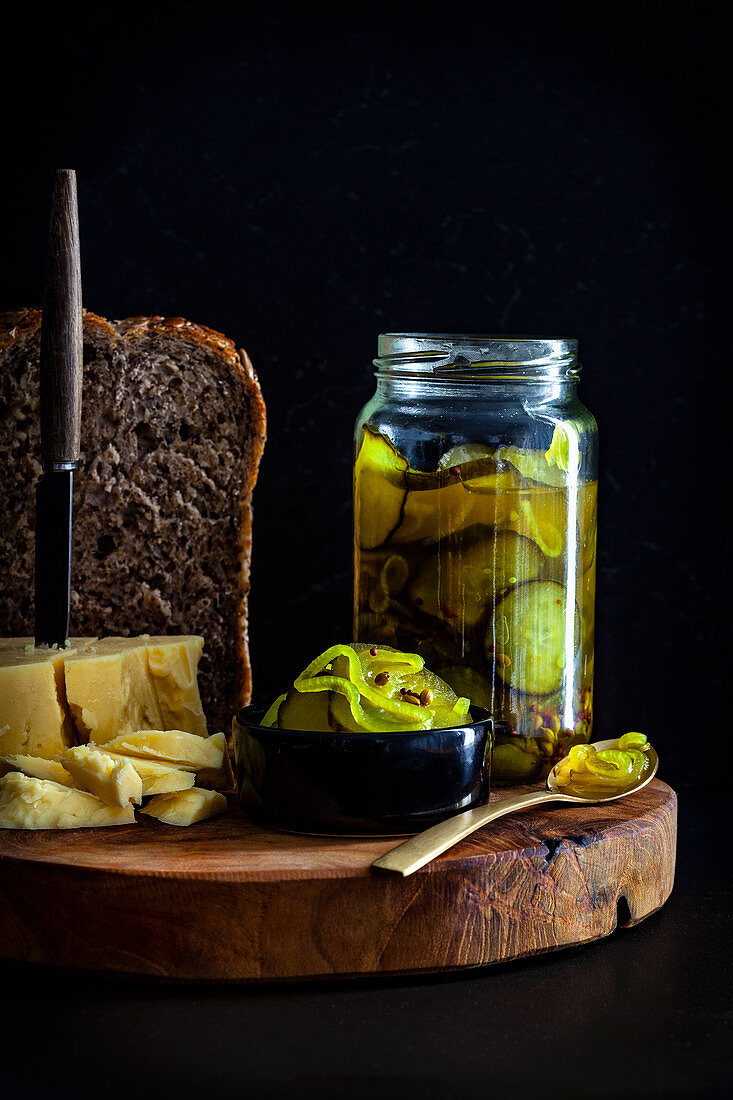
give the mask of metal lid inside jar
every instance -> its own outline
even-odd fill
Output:
[[[576,339],[520,336],[472,335],[416,333],[386,333],[378,336],[378,357],[373,361],[379,372],[419,374],[437,378],[442,376],[475,378],[480,377],[517,377],[548,376],[572,378],[580,372]]]

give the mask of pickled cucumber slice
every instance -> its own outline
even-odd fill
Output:
[[[481,568],[484,573],[489,569],[492,580],[494,594],[498,594],[509,587],[525,583],[536,578],[544,567],[545,559],[540,547],[533,540],[510,531],[502,531],[487,543],[484,559],[476,562],[476,569]],[[469,560],[469,576],[473,584],[473,561]]]
[[[407,594],[410,601],[418,611],[436,618],[448,618],[441,610],[441,559],[439,554],[434,554],[428,558],[420,568],[408,587]]]
[[[553,436],[549,447],[545,450],[504,446],[497,449],[497,456],[511,463],[526,479],[554,487],[571,487],[577,484],[581,460],[580,441],[585,428],[582,422],[572,420],[556,422],[553,427]]]
[[[517,508],[517,495],[523,483],[518,471],[508,464],[499,462],[492,456],[485,456],[430,473],[408,470],[406,477],[408,495],[405,504],[403,520],[395,536],[397,541],[436,540],[447,535],[459,533],[469,526],[479,523],[496,527],[505,525],[511,512]],[[471,495],[463,497],[461,490]]]
[[[436,728],[453,724],[457,720],[466,716],[470,705],[468,699],[458,697],[455,692],[434,673],[425,667],[418,655],[402,653],[388,647],[355,643],[353,647],[361,667],[361,680],[344,656],[337,657],[332,666],[334,675],[348,677],[351,683],[359,688],[361,706],[372,721],[375,707],[377,718],[397,722],[400,728]],[[332,713],[342,712],[343,708],[338,702]],[[342,725],[352,728],[339,718]]]
[[[416,704],[412,705],[412,713],[407,717],[391,723],[389,732],[396,732],[446,728],[457,725],[465,721],[470,721],[470,714],[467,700],[462,700],[451,706],[432,707],[430,716],[427,722],[421,713],[429,709]],[[332,728],[353,732],[375,731],[374,719],[380,713],[368,705],[363,707],[367,725],[362,724],[361,719],[356,717],[345,696],[333,691],[330,697],[329,717]]]
[[[444,680],[457,694],[470,698],[471,704],[491,710],[492,706],[492,687],[485,677],[475,670],[465,665],[442,666],[436,670],[436,674]]]
[[[593,481],[582,484],[578,488],[578,509],[577,520],[578,542],[581,549],[582,572],[586,572],[595,564],[596,554],[597,528],[597,482]]]
[[[469,515],[471,525],[478,524],[495,528],[502,528],[510,525],[511,518],[518,512],[521,489],[523,483],[518,471],[508,464],[493,459],[489,462],[478,462],[470,464],[462,469],[461,484],[471,500]]]
[[[409,568],[406,559],[401,555],[393,554],[385,561],[380,574],[380,586],[390,596],[397,596],[404,587],[409,574]]]
[[[502,783],[525,783],[532,782],[543,768],[542,759],[537,752],[533,751],[528,738],[517,738],[499,743],[494,746],[492,759],[492,775],[495,773],[501,776]]]
[[[545,453],[545,458],[548,464],[567,474],[571,483],[577,481],[577,473],[581,465],[580,442],[580,434],[583,429],[582,422],[570,420],[556,423],[554,427],[553,436],[550,446]]]
[[[353,646],[337,645],[327,650],[312,662],[295,680],[294,687],[303,692],[318,692],[326,688],[345,697],[355,729],[389,733],[389,729],[429,728],[431,716],[427,708],[417,708],[422,712],[416,716],[412,707],[399,696],[394,699],[390,693],[384,693],[364,675],[361,662]],[[405,673],[420,670],[425,662],[416,654],[403,654],[392,651],[395,656],[390,660]],[[340,723],[348,729],[353,727],[345,722]]]
[[[470,463],[461,468],[460,473],[461,481],[465,489],[470,492],[486,494],[497,493],[513,493],[521,487],[522,480],[517,470],[508,463],[492,458]]]
[[[405,477],[405,484],[408,492],[422,492],[436,490],[446,485],[455,483],[456,479],[455,475],[440,471],[425,471],[408,468]]]
[[[469,718],[469,699],[459,697],[433,673],[424,668],[424,661],[418,654],[402,652],[387,646],[370,646],[366,643],[332,646],[308,665],[298,677],[280,708],[278,721],[281,728],[308,729],[340,728],[352,731],[384,732],[438,728],[452,725]]]
[[[382,546],[401,521],[406,492],[405,474],[409,467],[408,461],[397,451],[386,437],[367,426],[364,430],[363,440],[356,459],[354,473],[354,512],[360,547],[367,550]]]
[[[476,501],[467,493],[458,479],[452,479],[439,487],[420,490],[411,488],[404,500],[401,520],[392,537],[394,542],[401,543],[422,540],[437,541],[443,536],[463,530],[468,524],[471,511]]]
[[[492,457],[492,452],[484,443],[462,443],[452,447],[441,456],[438,463],[438,470],[447,470],[453,467],[460,467],[467,463]]]
[[[578,793],[590,798],[597,797],[602,798],[632,786],[641,779],[649,763],[646,751],[649,747],[645,735],[630,732],[618,740],[608,749],[597,750],[594,745],[577,745],[569,749],[568,756],[557,764],[555,773],[558,786],[568,793]]]
[[[460,695],[438,675],[423,665],[417,667],[414,659],[417,655],[408,655],[386,646],[372,646],[362,643],[355,643],[354,648],[359,657],[366,680],[372,692],[370,699],[389,699],[393,705],[403,699],[402,691],[409,691],[413,702],[402,702],[403,713],[409,716],[416,705],[415,699],[423,699],[420,709],[432,712],[431,728],[450,725],[468,715],[470,704],[469,698]]]
[[[487,651],[494,662],[497,674],[503,683],[520,692],[535,695],[547,695],[558,689],[563,682],[567,653],[567,592],[564,586],[554,581],[530,581],[511,590],[497,603],[489,623],[486,638]],[[574,605],[572,650],[576,649],[579,633],[579,613]]]
[[[300,731],[329,731],[329,690],[324,690],[303,693],[292,687],[288,692],[279,710],[277,724],[278,728]]]
[[[511,464],[525,479],[552,487],[565,488],[570,484],[568,471],[556,465],[554,459],[548,459],[546,451],[510,446],[503,446],[497,449],[496,456]]]
[[[518,502],[518,510],[509,517],[509,525],[512,529],[536,542],[544,554],[550,558],[558,557],[565,549],[565,534],[567,522],[567,494],[558,490],[540,490],[530,492],[523,492]]]
[[[422,670],[424,666],[424,660],[417,654],[404,652],[391,646],[382,644],[376,645],[364,642],[354,642],[350,647],[358,657],[365,675],[373,674],[382,668],[386,668],[392,671],[399,667],[416,672]]]
[[[401,719],[390,718],[388,729],[383,727],[384,713],[367,704],[357,711],[351,706],[347,697],[337,691],[331,694],[329,715],[332,728],[353,732],[398,732],[432,728],[427,717],[418,713],[423,708],[415,707],[412,713]]]
[[[264,727],[272,727],[277,725],[277,719],[280,706],[287,696],[283,694],[276,698],[276,699],[268,709],[263,718],[261,724]]]
[[[392,606],[395,611],[404,610],[392,599],[402,591],[409,576],[409,567],[405,558],[398,554],[392,554],[384,561],[377,577],[371,577],[367,584],[368,589],[367,602],[370,609],[375,612],[382,613]]]
[[[474,626],[497,596],[511,586],[524,583],[537,577],[543,568],[545,557],[535,542],[511,531],[491,532],[489,528],[480,528],[468,545],[441,551],[427,560],[407,589],[412,602],[422,611],[443,620],[453,629],[462,630]]]
[[[344,676],[335,675],[329,678],[332,682],[333,696],[330,702],[331,712],[345,729],[356,731],[385,732],[413,729],[430,729],[432,716],[427,708],[415,707],[387,696],[383,700],[382,706],[361,695],[358,688]],[[345,718],[346,712],[343,701],[337,696],[343,696],[349,716]],[[338,665],[342,658],[335,662],[336,671],[343,671]]]
[[[496,527],[506,526],[512,514],[517,511],[522,479],[518,471],[510,464],[501,462],[482,449],[481,457],[474,457],[460,464],[441,466],[435,473],[407,469],[403,478],[407,493],[403,503],[401,521],[391,535],[393,543],[421,542],[431,543],[451,534],[457,534],[476,523]],[[456,447],[446,455],[458,454],[461,449]]]

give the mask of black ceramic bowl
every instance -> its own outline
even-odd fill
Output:
[[[244,813],[253,820],[280,830],[329,835],[412,834],[453,814],[483,803],[488,800],[493,726],[488,711],[472,706],[470,722],[439,730],[380,733],[301,732],[260,726],[265,710],[247,706],[236,715],[233,725],[239,799]]]

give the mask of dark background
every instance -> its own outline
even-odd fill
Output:
[[[376,4],[332,10],[315,6],[136,5],[49,20],[7,90],[13,136],[6,147],[1,308],[41,303],[51,183],[55,167],[74,167],[78,172],[85,307],[110,318],[152,313],[184,316],[220,330],[248,350],[258,371],[269,412],[269,440],[256,493],[251,636],[256,696],[267,702],[322,648],[351,636],[351,437],[356,413],[373,392],[372,360],[379,331],[512,332],[578,337],[584,370],[580,393],[599,421],[601,453],[596,700],[598,737],[640,728],[659,743],[665,774],[678,784],[712,779],[706,763],[684,751],[688,738],[705,739],[726,710],[716,618],[725,597],[730,490],[722,479],[721,367],[727,367],[722,315],[725,115],[723,6],[714,4],[456,4]],[[32,21],[23,17],[6,42],[20,44]]]
[[[237,1089],[257,1096],[454,1097],[498,1083],[506,1096],[556,1095],[548,1070],[560,1068],[564,1096],[718,1095],[726,1076],[726,869],[715,848],[729,828],[719,789],[727,782],[727,631],[730,489],[723,412],[728,395],[727,270],[723,255],[728,206],[728,44],[721,3],[464,3],[304,5],[132,4],[4,16],[2,83],[5,110],[0,309],[41,303],[52,172],[68,166],[78,171],[85,306],[109,318],[151,313],[180,315],[222,331],[248,350],[258,371],[269,412],[269,439],[256,492],[251,641],[257,694],[272,697],[320,649],[350,635],[351,437],[355,415],[373,391],[372,362],[379,331],[509,332],[578,337],[584,370],[580,393],[599,421],[601,450],[596,707],[599,738],[636,728],[648,732],[681,799],[679,881],[670,903],[644,926],[589,949],[465,977],[268,990],[172,990],[4,968],[9,1051],[25,1091],[29,1064],[47,1093],[129,1095],[149,1084],[183,1095]]]

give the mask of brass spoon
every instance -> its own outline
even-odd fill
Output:
[[[483,826],[503,816],[525,808],[543,803],[557,801],[592,804],[613,801],[639,791],[651,781],[658,768],[657,753],[649,746],[645,752],[650,765],[641,780],[634,786],[603,798],[565,794],[557,785],[554,767],[547,777],[546,789],[528,792],[474,808],[447,819],[399,844],[372,863],[372,868],[376,871],[408,876],[466,837]],[[614,740],[595,742],[594,747],[597,751],[613,747]]]

